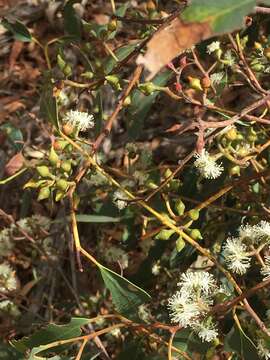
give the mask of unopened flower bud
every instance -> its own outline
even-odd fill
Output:
[[[129,96],[127,96],[124,101],[123,104],[124,107],[126,107],[130,105],[131,103],[131,97]]]
[[[56,181],[56,187],[60,190],[65,192],[68,188],[69,186],[68,182],[64,179],[60,179]]]
[[[176,249],[178,253],[182,251],[185,246],[185,242],[182,237],[183,236],[179,236],[179,237],[176,242]]]
[[[155,90],[156,92],[156,87],[152,82],[149,82],[141,84],[138,86],[140,91],[146,95],[151,95]]]
[[[61,165],[61,169],[66,172],[69,173],[71,169],[71,160],[66,160],[62,162]]]
[[[190,232],[190,236],[195,240],[199,240],[203,239],[203,238],[199,229],[192,229]]]
[[[176,212],[179,216],[182,216],[184,213],[185,209],[185,205],[181,199],[178,199],[175,204],[175,208]]]
[[[188,78],[191,89],[192,87],[195,90],[199,91],[203,91],[203,89],[201,85],[200,79],[199,78],[195,78],[190,76]]]
[[[40,189],[37,200],[39,201],[44,200],[48,198],[49,198],[50,194],[50,188],[48,187],[44,187]]]
[[[67,123],[63,125],[62,129],[64,134],[68,136],[70,136],[74,131],[74,127],[69,123]]]
[[[53,147],[51,147],[50,151],[49,158],[48,158],[50,163],[55,166],[57,166],[57,165],[59,162],[59,158]]]
[[[108,24],[108,30],[111,32],[115,31],[117,28],[117,21],[116,19],[112,19]]]
[[[199,210],[195,209],[193,209],[189,211],[188,214],[190,218],[194,221],[198,220],[199,218]]]
[[[40,166],[37,166],[37,170],[40,176],[44,178],[48,177],[51,178],[52,176],[48,167],[44,165]]]
[[[162,229],[155,237],[156,240],[162,240],[164,241],[169,240],[169,239],[175,231],[170,229]]]
[[[240,172],[241,170],[239,165],[236,165],[229,168],[229,174],[232,176],[240,176]]]

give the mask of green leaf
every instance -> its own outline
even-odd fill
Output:
[[[53,95],[53,86],[48,80],[47,83],[43,86],[42,95],[41,93],[40,111],[42,116],[53,124],[57,130],[59,130],[59,126],[58,111],[56,98]]]
[[[46,350],[45,346],[55,341],[70,339],[81,335],[81,327],[85,325],[89,322],[89,319],[83,318],[72,318],[69,324],[64,325],[60,325],[50,324],[45,328],[35,333],[29,337],[25,337],[20,340],[16,341],[17,340],[10,342],[15,348],[18,352],[24,353],[28,350],[32,350],[32,356],[42,351]]]
[[[119,61],[123,61],[128,55],[132,53],[133,50],[137,47],[138,43],[134,43],[136,44],[132,44],[126,45],[120,48],[115,51],[115,54]],[[110,74],[117,63],[117,62],[114,58],[110,57],[109,60],[106,60],[104,66],[104,70],[105,74]]]
[[[111,223],[120,222],[121,218],[119,217],[114,217],[99,215],[94,215],[80,214],[75,216],[78,222],[89,223]]]
[[[11,31],[14,36],[15,39],[19,41],[26,42],[30,42],[32,41],[32,37],[29,31],[24,24],[19,21],[11,22],[5,18],[3,18],[1,22],[1,26],[2,24],[7,30]]]
[[[81,20],[75,10],[73,6],[76,3],[81,2],[78,0],[69,0],[64,7],[63,11],[64,21],[64,28],[67,33],[77,39],[81,38],[82,29],[82,25]]]
[[[118,274],[107,268],[101,265],[99,268],[106,287],[110,290],[112,296],[112,300],[118,312],[123,315],[129,318],[136,318],[137,316],[138,305],[139,306],[150,300],[150,295],[142,289],[137,286]]]
[[[213,33],[217,33],[230,32],[237,28],[241,28],[243,25],[244,16],[250,13],[254,8],[256,4],[256,0],[193,0],[191,5],[183,12],[182,16],[183,20],[191,22],[196,22],[205,23],[209,25]]]
[[[255,344],[252,341],[246,334],[235,325],[225,337],[224,346],[225,351],[234,352],[236,353],[244,359],[247,360],[259,360],[259,358]]]

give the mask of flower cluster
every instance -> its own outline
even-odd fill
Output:
[[[238,237],[231,238],[231,237],[227,239],[223,248],[223,254],[227,265],[230,270],[235,273],[241,275],[245,274],[249,268],[251,264],[252,248],[251,250],[250,246],[259,246],[263,244],[267,245],[270,241],[270,223],[266,221],[262,221],[255,225],[246,225],[240,226],[239,231]],[[266,257],[265,261],[265,265],[261,271],[265,278],[268,278],[270,275],[270,257]]]
[[[84,131],[93,127],[94,126],[93,115],[90,115],[86,112],[82,112],[75,110],[71,110],[67,112],[63,118],[63,122],[73,127],[75,127],[80,131]]]
[[[171,320],[173,323],[177,323],[184,328],[189,327],[200,337],[202,341],[210,342],[218,336],[216,325],[213,320],[208,314],[214,301],[213,298],[219,291],[217,284],[213,276],[207,272],[199,271],[198,272],[192,271],[188,271],[182,275],[179,283],[177,284],[180,288],[169,300],[168,304]]]
[[[113,195],[113,202],[118,209],[121,210],[122,210],[127,207],[128,203],[127,201],[128,199],[127,195],[122,191],[120,190],[116,190]]]
[[[219,41],[215,41],[211,43],[207,46],[207,53],[210,54],[215,52],[216,51],[220,49],[220,43]]]
[[[194,163],[194,165],[198,170],[202,177],[208,179],[215,179],[219,177],[222,173],[224,169],[221,165],[217,164],[215,158],[210,155],[204,148],[201,153],[195,155],[196,159]]]
[[[0,292],[5,293],[7,293],[16,290],[18,283],[16,277],[15,272],[7,263],[4,263],[0,264]]]

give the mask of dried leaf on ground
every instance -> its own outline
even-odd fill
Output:
[[[11,158],[5,166],[5,172],[8,176],[12,176],[14,174],[19,170],[21,169],[24,163],[24,158],[21,152],[19,153],[18,153]]]

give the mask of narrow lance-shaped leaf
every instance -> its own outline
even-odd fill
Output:
[[[3,18],[1,22],[1,26],[2,24],[7,30],[11,31],[14,36],[15,39],[19,41],[26,42],[30,42],[32,41],[32,37],[29,31],[25,25],[19,21],[12,22],[5,18]]]
[[[138,307],[151,299],[150,295],[142,289],[137,286],[118,274],[107,268],[101,265],[99,268],[106,287],[110,290],[113,302],[118,312],[124,316],[131,318],[137,318],[137,313]]]
[[[57,103],[56,99],[53,95],[53,86],[51,83],[47,82],[43,87],[43,89],[41,97],[40,108],[41,114],[44,118],[48,120],[54,125],[57,130],[59,129],[58,112]]]
[[[18,352],[24,353],[27,351],[34,349],[34,354],[38,353],[45,350],[44,347],[52,342],[69,339],[80,336],[81,334],[81,327],[85,325],[89,322],[89,319],[83,318],[72,318],[69,324],[64,325],[60,325],[50,324],[45,328],[35,333],[29,337],[25,337],[20,340],[16,341],[12,341],[11,344],[15,347]]]

